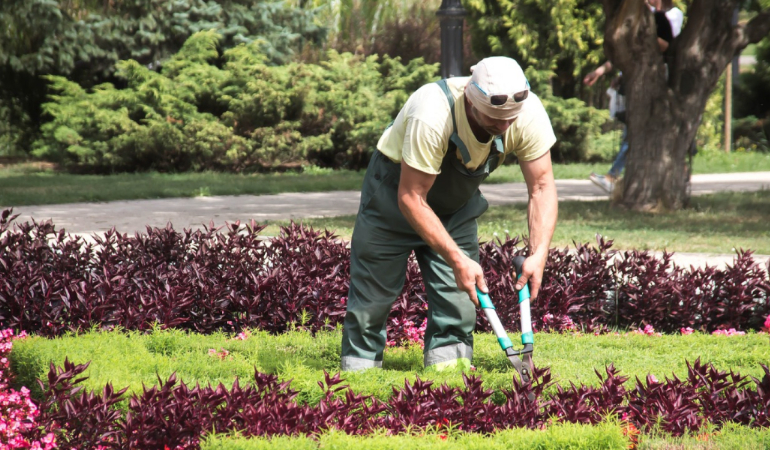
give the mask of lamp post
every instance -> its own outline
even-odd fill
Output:
[[[462,75],[463,53],[463,23],[466,12],[462,5],[460,0],[443,0],[437,14],[441,22],[441,74],[442,78],[446,78]]]

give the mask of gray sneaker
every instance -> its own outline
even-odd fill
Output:
[[[599,175],[592,172],[589,178],[595,185],[601,188],[609,194],[613,190],[615,182],[611,180],[607,177],[603,175]]]

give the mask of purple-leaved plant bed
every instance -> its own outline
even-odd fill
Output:
[[[114,230],[93,238],[95,244],[70,236],[50,222],[14,223],[11,209],[0,215],[0,326],[52,337],[96,327],[102,329],[148,330],[155,326],[207,333],[218,330],[236,332],[250,327],[280,334],[296,323],[311,331],[334,329],[344,318],[349,278],[349,249],[329,231],[317,231],[295,223],[283,228],[278,236],[260,240],[260,224],[209,226],[201,231],[176,231],[171,225],[131,236]],[[748,251],[737,252],[734,262],[725,269],[710,267],[687,270],[673,265],[669,253],[659,258],[646,251],[612,251],[612,242],[599,237],[595,245],[577,244],[574,249],[551,249],[539,298],[533,305],[533,325],[538,331],[578,329],[588,331],[650,326],[667,333],[689,328],[710,332],[717,330],[760,330],[770,312],[770,279]],[[501,320],[514,332],[518,327],[518,311],[511,274],[511,259],[527,252],[519,237],[481,244],[481,263]],[[421,327],[425,318],[425,294],[418,266],[413,259],[408,266],[405,287],[395,302],[389,323],[389,336],[395,345],[411,339],[406,330]],[[478,330],[489,330],[481,314],[477,324]]]

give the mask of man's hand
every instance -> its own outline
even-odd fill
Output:
[[[481,266],[469,257],[465,256],[458,264],[452,266],[458,289],[462,290],[468,294],[472,302],[478,307],[479,303],[476,290],[477,286],[482,293],[488,293],[488,289],[485,282]]]
[[[529,284],[531,297],[534,300],[537,296],[542,283],[542,277],[547,257],[547,253],[545,257],[539,256],[531,256],[526,259],[522,266],[522,275],[517,281],[515,287],[515,291],[520,291],[528,282]],[[512,272],[512,277],[515,279],[517,275],[514,268]]]

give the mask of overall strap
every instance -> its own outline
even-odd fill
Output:
[[[502,156],[504,153],[504,146],[502,136],[495,136],[488,160],[492,160],[494,166],[490,165],[489,169],[490,173],[496,169],[502,162]]]
[[[438,81],[437,83],[445,94],[449,103],[452,120],[452,134],[450,139],[457,147],[461,154],[464,164],[468,164],[471,160],[470,154],[467,147],[457,134],[457,130],[455,114],[455,100],[448,87],[446,78]]]

